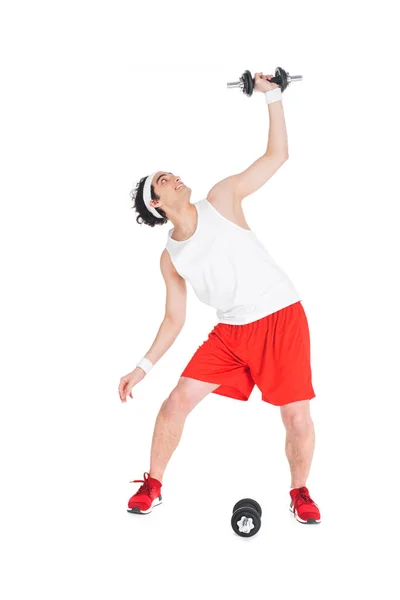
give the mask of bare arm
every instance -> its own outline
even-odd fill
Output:
[[[173,343],[183,327],[186,316],[186,305],[187,295],[186,282],[177,272],[171,261],[168,251],[164,249],[160,261],[160,267],[166,286],[166,300],[165,315],[152,345],[145,356],[154,364],[166,353]]]
[[[186,282],[177,272],[170,258],[168,251],[164,249],[160,261],[160,266],[162,274],[166,284],[166,300],[165,315],[153,343],[145,357],[149,359],[153,365],[163,356],[173,343],[184,325],[186,313],[186,299],[187,293],[186,286]],[[128,394],[132,399],[132,388],[144,378],[146,374],[142,368],[136,367],[132,372],[124,376],[120,379],[119,390],[119,395],[122,402],[126,402]]]
[[[240,202],[247,196],[253,193],[263,186],[282,165],[288,158],[288,141],[282,101],[277,101],[268,105],[270,122],[268,140],[266,152],[245,170],[239,173],[233,175],[217,183],[209,192],[209,196],[224,195],[226,198],[228,193],[232,200]]]
[[[268,142],[266,151],[266,155],[273,156],[279,156],[288,158],[288,140],[282,100],[278,100],[268,105],[269,117],[270,124],[269,129]]]

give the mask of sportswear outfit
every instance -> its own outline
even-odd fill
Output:
[[[166,247],[177,272],[190,283],[199,300],[216,309],[218,322],[191,358],[181,375],[210,383],[220,384],[213,393],[244,401],[248,399],[256,383],[262,393],[262,400],[278,406],[315,397],[310,364],[310,339],[307,318],[298,292],[289,278],[274,260],[253,231],[244,228],[227,219],[205,198],[194,204],[198,215],[197,227],[191,238],[181,241],[172,239],[174,228],[169,230]],[[128,512],[147,514],[162,501],[161,483],[145,472],[140,489],[129,499]],[[306,487],[290,490],[291,501],[290,509],[297,520],[303,523],[319,523],[320,519],[318,508],[309,495]]]
[[[307,318],[298,292],[285,272],[280,268],[253,231],[244,228],[227,219],[205,198],[194,204],[198,214],[197,229],[191,237],[183,241],[175,240],[171,237],[175,228],[169,229],[166,248],[178,273],[190,283],[197,297],[204,303],[216,308],[218,322],[191,358],[181,375],[210,383],[221,384],[213,393],[244,401],[248,399],[255,385],[262,391],[262,400],[278,406],[315,397],[310,362],[310,340]]]

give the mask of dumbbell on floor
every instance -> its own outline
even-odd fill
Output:
[[[260,505],[254,499],[246,498],[237,502],[234,506],[231,521],[231,526],[236,534],[243,537],[250,537],[255,535],[259,530],[261,526],[261,522],[262,510]]]
[[[275,71],[275,76],[268,81],[275,83],[279,86],[282,92],[283,92],[292,81],[300,81],[304,78],[300,75],[296,75],[292,76],[281,67],[277,67]],[[238,87],[241,88],[243,93],[248,96],[251,96],[253,93],[255,82],[255,78],[253,78],[250,71],[246,70],[239,79],[239,82],[228,82],[227,85],[228,88],[234,88]]]

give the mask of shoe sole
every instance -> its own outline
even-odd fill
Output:
[[[130,508],[127,509],[127,512],[134,514],[147,514],[151,513],[154,507],[159,505],[162,504],[162,496],[159,496],[153,500],[151,507],[147,510],[143,511],[136,507]]]
[[[292,507],[290,505],[289,507],[289,511],[293,514],[297,521],[301,523],[302,524],[319,524],[321,521],[321,519],[315,519],[311,518],[307,520],[307,521],[300,518],[294,511]]]

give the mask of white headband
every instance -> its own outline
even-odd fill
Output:
[[[151,186],[152,180],[155,175],[158,171],[151,174],[153,175],[148,176],[145,182],[143,193],[144,202],[148,210],[156,217],[160,219],[164,218],[157,212],[157,211],[154,207],[150,206],[150,203],[152,199],[151,196]]]

